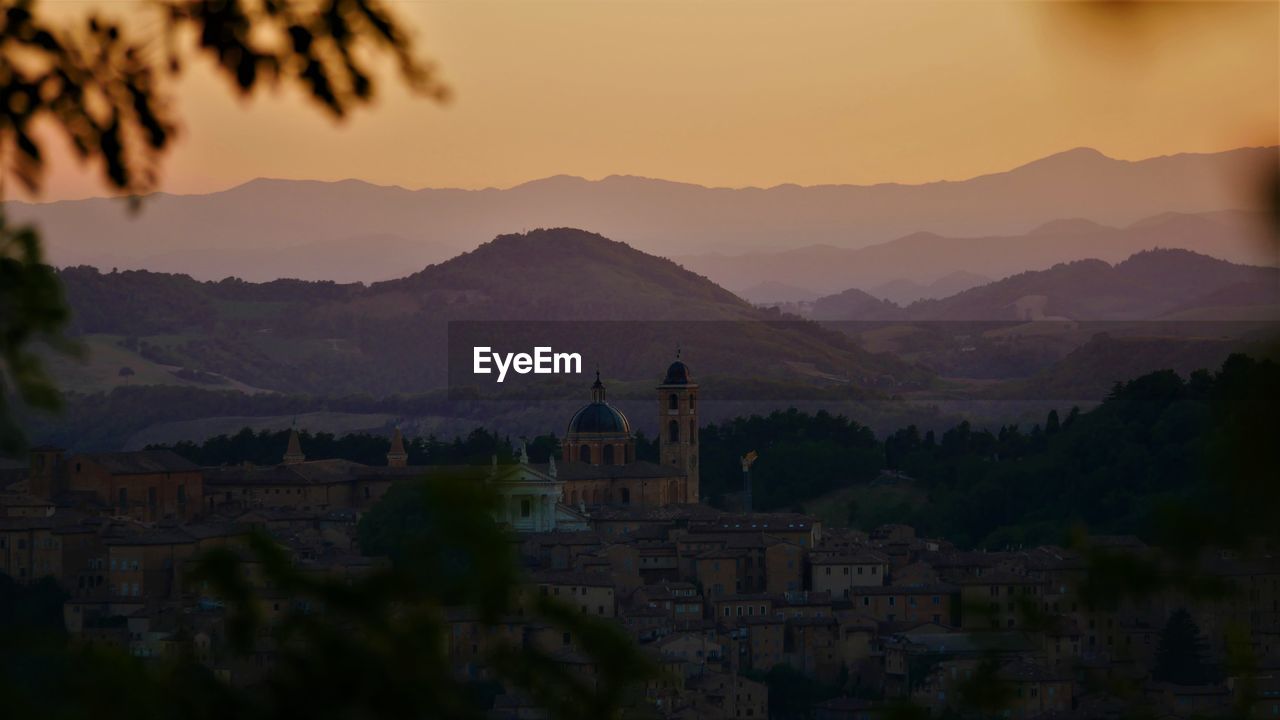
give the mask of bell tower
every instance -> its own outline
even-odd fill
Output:
[[[675,361],[669,366],[662,382],[657,388],[658,402],[659,453],[661,465],[673,467],[686,477],[684,497],[670,498],[670,502],[687,503],[698,503],[700,499],[698,456],[697,384],[693,382],[688,368],[680,358],[681,352],[677,349]]]

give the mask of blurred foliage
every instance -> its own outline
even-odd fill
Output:
[[[46,160],[38,127],[46,123],[61,130],[79,161],[100,167],[104,186],[113,191],[136,197],[157,187],[159,160],[177,132],[171,89],[164,80],[181,73],[186,57],[208,57],[239,93],[247,96],[265,85],[297,84],[328,114],[339,119],[372,100],[377,86],[369,65],[379,54],[392,57],[402,81],[415,93],[442,101],[448,96],[430,64],[418,58],[406,29],[376,0],[157,0],[137,10],[146,19],[125,22],[91,11],[73,20],[47,18],[34,0],[16,0],[0,4],[0,162],[0,202],[4,178],[11,175],[32,195],[40,191]],[[35,339],[51,340],[55,348],[66,348],[58,333],[68,322],[68,311],[58,281],[43,260],[36,230],[0,228],[0,377],[7,376],[24,402],[43,409],[56,406],[56,389],[28,348]],[[0,450],[21,447],[26,438],[12,418],[7,387],[0,385]]]
[[[166,657],[144,660],[115,649],[69,644],[61,625],[62,593],[52,581],[24,588],[0,575],[0,621],[42,631],[25,638],[0,625],[0,693],[5,697],[6,717],[19,718],[346,718],[484,718],[497,688],[525,695],[555,718],[617,718],[656,671],[620,627],[529,591],[522,584],[511,534],[490,518],[497,497],[478,477],[462,476],[397,484],[360,525],[361,536],[371,547],[394,552],[392,562],[357,565],[349,574],[296,561],[288,551],[266,535],[250,535],[246,545],[209,549],[189,571],[184,584],[225,619],[225,646],[211,647],[213,665],[251,679],[247,685],[226,682],[184,648]],[[450,617],[462,616],[490,630],[509,618],[548,630],[555,650],[497,632],[485,637],[481,659],[492,676],[480,681],[457,673],[450,660]],[[572,648],[594,671],[590,677],[557,660],[563,637],[571,638]],[[190,631],[179,629],[179,637],[191,640]]]
[[[60,407],[60,398],[31,345],[34,340],[42,339],[70,352],[75,346],[58,336],[59,329],[67,322],[69,311],[63,299],[62,287],[53,269],[43,263],[39,241],[35,231],[28,227],[12,228],[0,211],[0,360],[3,364],[0,368],[0,453],[11,453],[21,448],[23,435],[10,406],[15,398],[30,407],[51,410]]]

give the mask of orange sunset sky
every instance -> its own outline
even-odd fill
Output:
[[[1074,3],[989,2],[631,1],[466,0],[388,3],[416,31],[422,53],[436,62],[455,96],[446,106],[408,96],[392,82],[383,82],[378,104],[337,125],[294,94],[277,91],[242,101],[201,62],[190,65],[176,89],[183,134],[166,161],[162,190],[185,193],[212,191],[258,177],[366,180],[409,187],[503,187],[562,172],[591,178],[628,174],[723,186],[933,181],[999,171],[1071,147],[1089,146],[1125,159],[1277,143],[1280,112],[1280,6],[1277,2],[1137,4],[1104,11]],[[103,194],[96,174],[55,158],[43,200]],[[61,3],[57,12],[77,13],[91,6],[116,15],[142,12],[142,2]]]

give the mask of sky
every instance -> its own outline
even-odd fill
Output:
[[[617,173],[718,186],[917,183],[997,172],[1080,145],[1123,159],[1280,144],[1280,2],[1121,4],[1107,10],[1082,3],[762,0],[595,0],[576,2],[525,0],[396,1],[387,4],[414,30],[421,54],[435,61],[454,98],[445,106],[409,95],[386,75],[376,105],[337,125],[294,91],[282,90],[242,100],[203,62],[191,63],[175,88],[182,135],[164,162],[161,190],[180,193],[211,192],[259,177],[333,180],[351,178],[407,187],[505,187],[560,173],[595,179]],[[96,172],[68,161],[55,142],[42,201],[105,194]],[[57,11],[71,14],[93,6],[108,14],[139,12],[140,2],[60,3]]]

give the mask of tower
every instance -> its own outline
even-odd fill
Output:
[[[657,387],[658,401],[660,452],[660,462],[665,466],[673,466],[686,477],[685,493],[683,498],[671,498],[671,502],[698,503],[700,498],[698,460],[697,384],[693,382],[687,366],[680,360],[680,351],[676,350],[676,359],[669,367],[661,384]]]
[[[291,428],[286,451],[283,457],[283,465],[296,464],[305,461],[305,456],[302,451],[300,445],[300,440],[296,428]]]
[[[396,427],[393,434],[389,451],[387,455],[388,467],[406,468],[408,456],[404,446],[403,437],[400,428]]]

